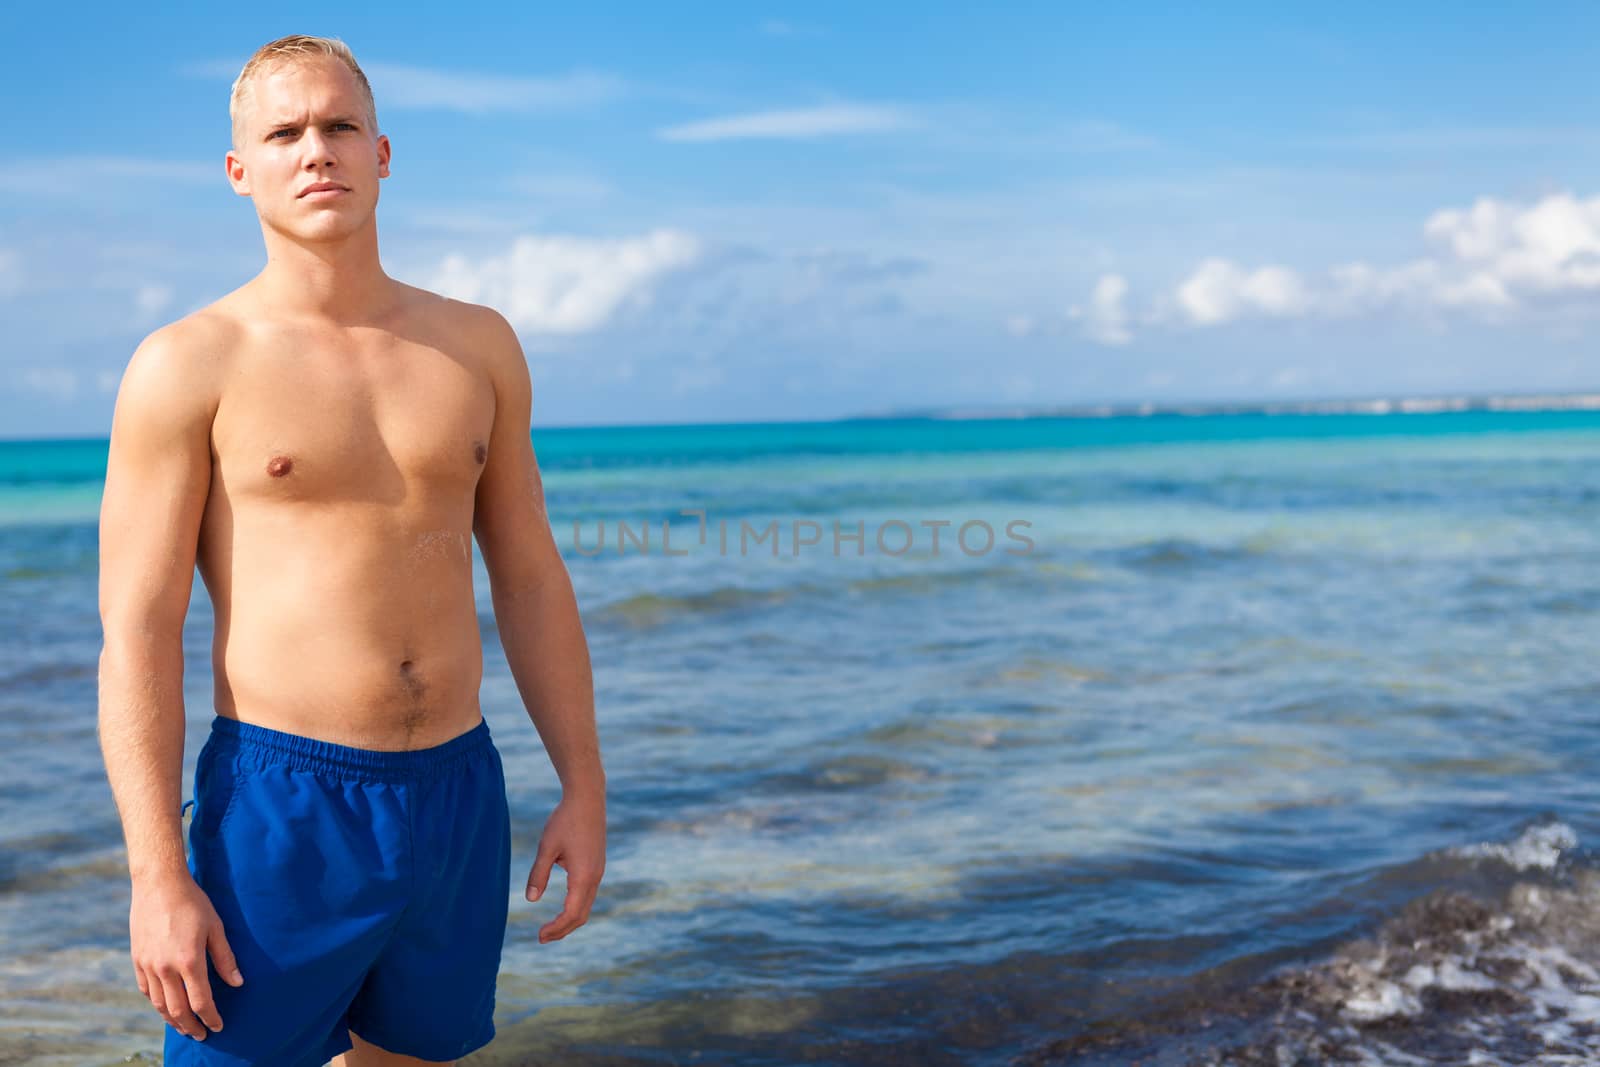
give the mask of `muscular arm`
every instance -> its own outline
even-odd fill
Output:
[[[604,795],[604,774],[598,749],[590,658],[571,582],[548,521],[540,476],[530,439],[531,385],[527,365],[514,331],[497,312],[488,311],[486,351],[495,377],[496,408],[487,462],[478,482],[473,527],[489,574],[495,618],[508,664],[566,793]]]
[[[605,777],[598,746],[590,657],[570,579],[546,515],[541,481],[530,439],[531,382],[527,365],[514,331],[497,311],[482,309],[484,350],[495,383],[496,405],[489,452],[475,498],[474,528],[488,572],[498,632],[520,693],[562,784],[562,799],[545,825],[524,895],[534,901],[544,893],[553,865],[560,863],[568,875],[561,913],[539,930],[540,942],[560,939],[587,921],[605,866]]]
[[[100,612],[104,635],[99,667],[99,735],[109,781],[123,826],[131,878],[130,947],[138,985],[164,1019],[199,1041],[221,1025],[209,984],[204,955],[209,951],[221,975],[234,986],[243,983],[215,910],[187,871],[179,816],[184,737],[182,632],[193,582],[199,529],[211,481],[210,428],[216,407],[208,358],[175,324],[148,336],[135,352],[124,375],[114,411],[100,521]]]
[[[133,879],[186,872],[179,814],[184,728],[182,632],[193,581],[198,533],[211,478],[210,427],[215,407],[206,381],[197,380],[180,337],[170,325],[147,338],[135,353],[125,373],[114,412],[100,522],[99,600],[104,639],[99,668],[99,734],[111,787],[123,825]]]

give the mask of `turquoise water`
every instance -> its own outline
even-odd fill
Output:
[[[1246,1062],[1284,1048],[1330,1063],[1338,1046],[1386,1063],[1385,1045],[1430,1062],[1577,1062],[1600,1053],[1600,1007],[1580,968],[1599,964],[1589,842],[1597,829],[1595,709],[1600,693],[1600,412],[1471,412],[1395,415],[1232,415],[535,430],[552,522],[573,576],[595,664],[599,721],[611,788],[609,869],[589,925],[552,946],[535,941],[561,894],[529,906],[513,886],[496,1043],[472,1063],[779,1063]],[[127,887],[118,827],[95,744],[96,528],[106,444],[102,441],[0,443],[0,733],[12,770],[0,778],[0,1049],[6,1062],[110,1063],[159,1052],[161,1027],[135,990],[126,952]],[[510,778],[520,881],[557,784],[499,650],[481,561],[475,578],[487,659],[482,699]],[[210,606],[197,580],[186,634],[190,764],[210,717]],[[1346,959],[1365,939],[1435,947],[1398,973]],[[1285,1017],[1275,991],[1288,973],[1311,998]],[[1558,954],[1572,961],[1551,980],[1519,980]],[[1481,905],[1424,909],[1468,891]],[[1487,967],[1478,921],[1500,955]]]

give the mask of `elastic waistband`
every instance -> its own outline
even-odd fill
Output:
[[[345,777],[383,781],[416,780],[440,775],[466,762],[492,746],[487,720],[482,718],[475,728],[430,748],[407,750],[377,750],[343,745],[244,722],[217,714],[212,721],[210,745],[251,755],[252,761],[286,765],[295,769],[335,774]]]

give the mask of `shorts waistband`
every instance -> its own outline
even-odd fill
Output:
[[[398,781],[430,778],[452,770],[492,747],[488,722],[482,718],[475,727],[440,744],[423,749],[401,750],[379,750],[348,746],[215,715],[212,722],[210,744],[221,749],[248,753],[256,760],[304,770],[378,781]]]

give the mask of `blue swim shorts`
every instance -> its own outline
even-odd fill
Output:
[[[419,750],[383,751],[344,746],[217,716],[196,763],[188,867],[219,915],[245,981],[237,988],[222,980],[208,954],[208,975],[223,1027],[199,1042],[167,1024],[163,1057],[167,1065],[317,1067],[352,1047],[350,1031],[386,1050],[435,1062],[456,1059],[490,1042],[495,1032],[492,1016],[510,895],[509,816],[502,763],[485,722],[437,746]]]

